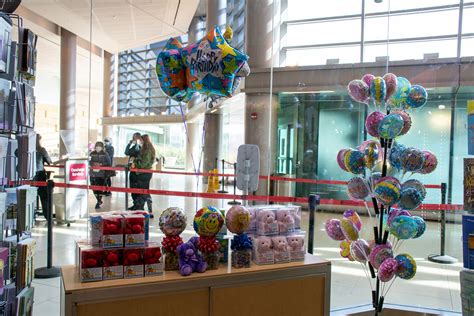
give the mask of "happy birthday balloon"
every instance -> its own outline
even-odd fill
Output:
[[[350,247],[352,242],[344,240],[345,241],[341,241],[340,246],[340,253],[341,257],[346,258],[351,261],[354,261],[354,259],[351,255],[350,251]]]
[[[366,167],[369,169],[373,169],[377,163],[379,161],[383,159],[380,143],[374,140],[367,140],[362,143],[358,148],[364,155],[364,159]]]
[[[412,121],[410,115],[405,111],[400,110],[392,112],[393,114],[397,114],[401,116],[403,120],[403,127],[398,136],[401,136],[407,134],[407,133],[410,129],[412,124]]]
[[[346,148],[345,149],[341,149],[338,153],[337,158],[337,162],[340,168],[345,171],[349,171],[346,166],[345,163],[345,154],[351,149]]]
[[[344,218],[340,221],[341,225],[341,229],[344,235],[347,240],[351,240],[353,241],[358,239],[359,237],[359,232],[356,227],[354,223],[350,220],[346,218]]]
[[[343,213],[343,217],[349,220],[354,224],[358,231],[360,231],[362,227],[362,223],[360,218],[357,212],[351,209],[348,209]]]
[[[427,102],[428,94],[424,87],[423,87],[419,85],[413,85],[409,91],[409,92],[408,96],[406,100],[407,108],[419,108],[423,107],[426,103]]]
[[[405,172],[409,171],[410,172],[415,172],[419,170],[423,167],[424,163],[425,157],[423,152],[415,148],[405,148],[401,154],[400,159],[401,164],[402,168]]]
[[[366,119],[365,126],[368,134],[372,136],[377,138],[380,137],[379,130],[379,126],[380,122],[384,119],[386,115],[378,111],[375,111],[368,115]]]
[[[418,238],[422,236],[426,230],[426,223],[423,218],[422,218],[418,216],[412,216],[413,220],[415,221],[418,226],[417,232],[415,236],[413,237],[414,239]]]
[[[182,60],[182,58],[180,50],[182,46],[181,41],[177,38],[170,38],[162,51],[158,54],[156,64],[156,71],[160,86],[160,87],[164,94],[177,101],[182,101],[185,97],[187,93],[186,76],[186,67]]]
[[[347,184],[347,191],[350,198],[354,200],[364,200],[368,197],[369,193],[369,187],[367,181],[363,178],[359,177],[355,177],[351,179],[350,179]]]
[[[417,270],[417,266],[415,261],[412,256],[411,256],[407,254],[400,254],[395,257],[395,259],[398,264],[396,275],[401,278],[407,280],[412,279],[415,275]]]
[[[376,104],[380,104],[385,101],[386,91],[386,85],[384,79],[381,77],[375,77],[371,83],[370,88],[370,95]]]
[[[336,219],[331,219],[325,222],[325,230],[327,234],[331,239],[336,240],[344,240],[345,238],[344,233],[342,232],[340,220]]]
[[[348,85],[347,87],[348,93],[351,97],[354,100],[361,103],[367,103],[369,99],[369,88],[365,82],[361,80],[352,80]]]
[[[390,229],[390,233],[399,239],[404,240],[412,238],[417,234],[418,229],[418,225],[412,217],[401,215],[394,218],[389,228]]]
[[[396,114],[392,113],[384,117],[384,118],[379,124],[378,128],[379,134],[381,138],[390,139],[392,139],[398,136],[402,130],[404,126],[404,122],[402,117],[398,114]]]
[[[371,252],[369,257],[369,261],[374,268],[378,269],[383,262],[384,261],[388,258],[393,258],[393,251],[391,246],[387,244],[378,244],[380,245],[375,245]]]
[[[393,258],[388,258],[384,260],[380,266],[377,274],[380,280],[380,281],[385,282],[392,280],[396,273],[397,272],[398,264],[397,260]]]
[[[400,188],[401,190],[400,184],[396,178],[390,177],[383,177],[374,185],[374,195],[378,201],[386,206],[390,206],[397,203],[400,198]]]
[[[362,263],[366,263],[368,261],[370,253],[368,242],[362,239],[358,239],[358,240],[352,242],[350,246],[350,251],[351,257],[357,261]]]
[[[347,151],[344,156],[344,161],[345,165],[349,172],[356,174],[360,174],[364,173],[365,169],[365,167],[364,154],[357,150],[356,150],[350,149],[352,150]]]
[[[371,74],[366,74],[362,77],[362,81],[369,87],[371,86],[372,82],[375,78],[375,76]]]
[[[394,107],[399,108],[403,108],[405,107],[408,96],[411,86],[411,84],[406,78],[402,77],[397,77],[397,89],[389,99],[389,104],[390,104]]]
[[[424,160],[422,168],[420,170],[416,171],[421,174],[428,174],[432,172],[436,169],[438,163],[437,158],[435,154],[429,151],[423,151]]]
[[[387,100],[396,92],[397,86],[397,77],[395,74],[391,73],[388,73],[384,75],[383,78],[386,84],[386,95],[385,100]]]

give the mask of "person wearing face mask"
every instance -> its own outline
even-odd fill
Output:
[[[106,137],[104,140],[105,150],[109,156],[111,162],[111,166],[115,165],[114,164],[114,148],[112,144],[112,141],[110,137]],[[106,184],[107,188],[112,186],[111,182],[111,178],[115,176],[117,172],[113,171],[108,171],[107,174],[106,180]],[[110,196],[111,192],[109,191],[105,193],[105,196]]]
[[[125,151],[125,155],[129,157],[129,166],[132,167],[134,160],[138,157],[141,148],[142,138],[140,133],[137,132],[133,134],[132,139],[126,147]],[[134,172],[129,172],[129,184],[130,188],[137,188],[137,174]],[[133,204],[128,210],[135,210],[136,208],[135,203],[136,205],[136,200],[138,196],[135,192],[130,195],[132,196]]]
[[[111,166],[111,161],[109,156],[105,150],[104,142],[97,141],[95,145],[94,151],[90,152],[90,167],[106,167]],[[104,186],[106,185],[107,171],[101,170],[95,170],[91,168],[90,173],[90,179],[91,185]],[[97,200],[95,207],[95,209],[100,209],[100,206],[103,204],[102,197],[106,192],[99,190],[94,190],[93,192]]]
[[[142,136],[143,143],[141,147],[140,153],[134,162],[135,168],[140,169],[147,169],[151,170],[155,162],[156,152],[154,147],[149,136],[146,134]],[[150,194],[139,194],[136,199],[134,206],[133,206],[135,210],[144,210],[145,203],[147,204],[148,210],[152,217],[152,200]],[[136,186],[137,188],[148,189],[150,188],[150,182],[153,174],[148,172],[137,172],[137,181]]]

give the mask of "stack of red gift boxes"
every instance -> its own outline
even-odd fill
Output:
[[[90,216],[90,240],[77,242],[77,263],[79,270],[81,282],[85,282],[125,278],[131,278],[158,275],[162,274],[163,266],[160,244],[148,242],[149,222],[149,216],[147,212],[118,212],[94,214]]]

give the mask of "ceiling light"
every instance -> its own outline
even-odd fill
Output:
[[[446,109],[446,106],[442,104],[438,106],[439,111],[440,110],[442,110]]]

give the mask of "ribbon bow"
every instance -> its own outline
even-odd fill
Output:
[[[252,242],[248,236],[248,235],[244,233],[242,234],[236,234],[231,242],[231,249],[234,250],[241,250],[252,249]]]
[[[182,238],[178,235],[176,236],[165,236],[162,241],[162,245],[166,252],[167,253],[176,253],[177,247],[183,243],[183,242]]]
[[[217,241],[215,236],[211,236],[213,237],[199,237],[198,244],[198,248],[201,252],[206,253],[212,253],[218,251],[220,247],[220,243]]]

